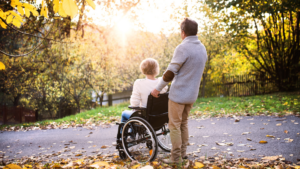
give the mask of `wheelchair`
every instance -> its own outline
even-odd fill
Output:
[[[119,125],[118,130],[116,143],[117,143],[116,149],[119,151],[119,157],[124,160],[128,158],[133,161],[136,161],[140,163],[144,163],[149,161],[153,161],[156,157],[158,152],[158,147],[165,151],[170,152],[172,146],[170,138],[170,131],[168,128],[168,93],[163,93],[165,94],[160,94],[158,98],[153,97],[151,94],[148,97],[147,108],[139,107],[133,107],[129,106],[128,108],[136,110],[134,112],[126,122],[122,123],[116,123]]]

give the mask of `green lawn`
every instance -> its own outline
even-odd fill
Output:
[[[195,102],[191,111],[191,116],[204,117],[202,116],[209,117],[221,116],[234,115],[257,115],[261,114],[270,115],[281,115],[293,113],[294,114],[299,114],[300,110],[300,92],[295,92],[291,93],[280,93],[264,95],[253,96],[245,97],[222,97],[200,98]],[[105,122],[109,123],[115,121],[120,121],[122,111],[127,109],[129,102],[128,102],[110,107],[101,107],[59,119],[55,120],[47,120],[34,123],[28,123],[13,125],[18,127],[22,126],[24,127],[33,126],[45,126],[50,124],[54,122],[59,125],[60,124],[84,124],[88,122],[92,123],[97,124]],[[0,129],[4,129],[6,127],[10,127],[12,126],[2,125]]]
[[[241,115],[253,115],[264,114],[269,115],[274,114],[283,115],[289,113],[299,114],[300,110],[300,92],[295,92],[291,93],[278,93],[274,94],[262,95],[243,97],[221,97],[203,98],[199,98],[194,105],[192,111],[192,115],[200,115],[218,116],[234,114]]]

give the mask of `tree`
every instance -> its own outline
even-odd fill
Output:
[[[300,55],[300,47],[299,43],[300,39],[300,30],[299,26],[300,22],[300,1],[295,0],[281,1],[268,0],[263,2],[250,0],[234,0],[229,2],[225,1],[209,0],[204,1],[217,13],[222,13],[224,17],[222,19],[225,24],[226,22],[226,32],[233,36],[232,42],[235,42],[236,48],[239,52],[243,54],[253,66],[257,72],[264,76],[269,76],[271,81],[274,82],[280,91],[295,90],[295,84],[298,79],[300,70],[300,65],[299,61]]]

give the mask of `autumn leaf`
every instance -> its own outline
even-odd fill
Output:
[[[82,154],[77,154],[74,156],[82,156]]]
[[[0,70],[5,70],[5,66],[1,61],[0,64]],[[0,21],[1,21],[1,20],[0,19]]]
[[[6,165],[3,169],[23,169],[21,167],[15,164],[8,164],[10,165]]]
[[[17,8],[19,13],[22,15],[24,15],[24,11],[22,7],[23,6],[18,6]]]
[[[141,164],[137,164],[131,167],[133,169],[137,169],[140,165]]]
[[[268,142],[263,140],[262,140],[258,143],[262,144],[266,144]]]
[[[20,20],[14,19],[12,23],[14,26],[19,27],[21,26],[21,22],[19,21]]]
[[[74,18],[78,13],[78,8],[75,2],[73,1],[75,0],[63,0],[62,6],[63,4],[63,9],[66,14],[71,16],[71,18]]]
[[[59,6],[59,12],[58,12],[61,17],[67,17],[67,15],[64,10],[63,7],[62,3],[60,3]]]
[[[7,25],[2,20],[0,20],[0,26],[5,29],[7,28]],[[5,66],[4,69],[2,69],[0,68],[0,70],[4,70],[5,69]],[[0,67],[2,67],[0,66]]]
[[[13,15],[9,15],[7,18],[6,22],[9,24],[11,23],[13,19]]]
[[[199,162],[195,162],[195,164],[194,168],[197,168],[195,169],[199,168],[203,168],[205,166],[203,164]]]
[[[273,138],[275,138],[275,136],[271,135],[266,135],[266,137]]]
[[[276,160],[280,157],[278,156],[265,156],[267,157],[263,157],[262,159],[267,160]]]
[[[284,133],[288,134],[288,131],[286,130],[284,130]]]
[[[86,1],[90,7],[91,6],[95,11],[96,6],[94,2],[91,0],[86,0]]]
[[[30,17],[30,10],[27,8],[25,8],[25,13],[26,17]]]
[[[59,10],[59,4],[60,6],[59,0],[55,0],[53,1],[54,7],[53,6],[54,13],[57,13]]]

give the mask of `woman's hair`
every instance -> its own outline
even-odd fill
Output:
[[[155,76],[159,74],[159,65],[157,61],[155,59],[151,58],[146,58],[148,59],[143,60],[140,65],[140,69],[143,74],[146,75],[155,75]]]

